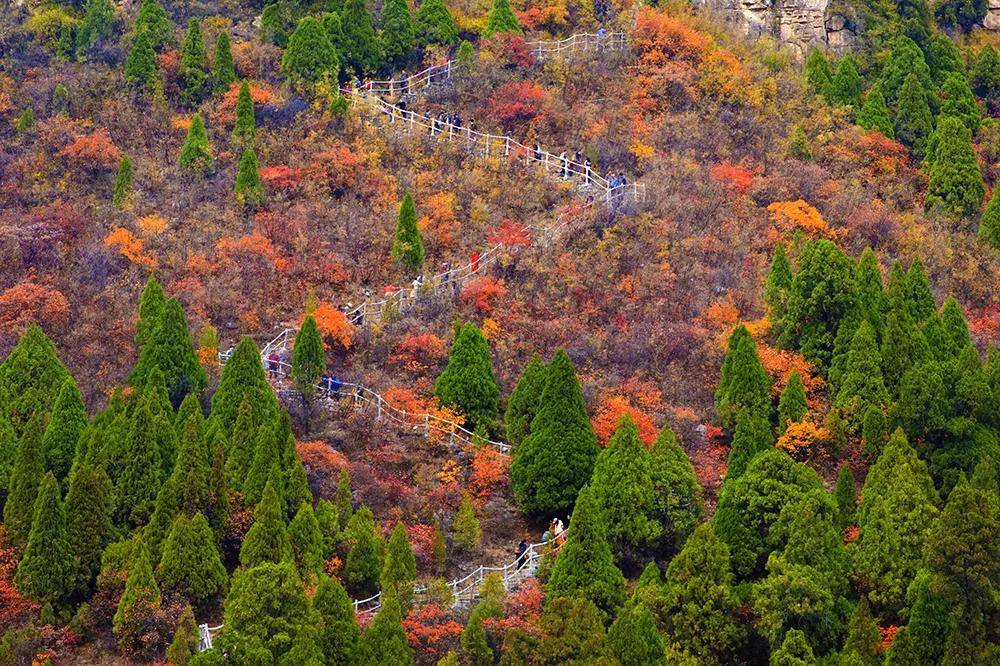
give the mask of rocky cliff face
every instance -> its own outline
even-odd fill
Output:
[[[830,7],[830,0],[700,0],[700,4],[712,11],[719,12],[724,20],[751,37],[770,35],[796,48],[803,57],[811,46],[825,47],[837,53],[845,51],[853,44],[858,28],[851,17]],[[989,0],[995,2],[1000,6],[1000,0]]]

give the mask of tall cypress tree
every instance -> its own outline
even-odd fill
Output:
[[[718,538],[710,523],[699,525],[678,555],[674,557],[667,569],[663,605],[658,611],[668,641],[683,646],[686,651],[708,663],[728,663],[744,640],[745,629],[735,616],[739,605],[733,590],[733,575],[730,569],[729,548]]]
[[[929,171],[929,180],[925,201],[927,207],[941,206],[946,213],[956,217],[969,216],[979,211],[985,192],[981,171],[971,141],[971,132],[960,117],[953,116],[941,116],[935,135],[933,158]]]
[[[113,189],[112,203],[117,207],[123,209],[128,207],[130,202],[133,190],[133,167],[131,158],[127,155],[121,158]]]
[[[980,240],[990,245],[994,248],[1000,249],[1000,188],[994,188],[989,201],[983,214],[980,220],[977,235]]]
[[[300,576],[303,580],[308,582],[315,581],[322,572],[323,560],[323,539],[317,519],[312,507],[308,502],[302,502],[288,528],[289,539],[295,563]]]
[[[601,451],[597,457],[590,483],[595,502],[603,513],[607,526],[607,538],[620,561],[632,562],[637,550],[642,551],[654,545],[662,534],[662,527],[657,519],[653,481],[650,473],[651,457],[639,438],[638,429],[629,415],[624,414],[606,448]]]
[[[861,108],[856,118],[856,125],[868,131],[876,131],[891,139],[895,138],[894,124],[890,114],[883,94],[880,87],[874,85],[869,91]]]
[[[65,516],[58,482],[50,471],[39,485],[30,534],[23,556],[18,566],[14,582],[23,594],[36,601],[54,604],[66,598],[73,591],[74,571],[72,555],[69,551],[66,532]]]
[[[112,489],[110,480],[103,469],[81,462],[76,467],[71,478],[65,505],[66,515],[68,551],[74,559],[75,589],[85,597],[90,592],[101,565],[101,554],[112,537],[113,526],[111,521],[112,501]]]
[[[264,563],[249,569],[240,569],[234,574],[231,589],[226,601],[223,619],[225,628],[219,638],[220,644],[239,645],[240,649],[250,652],[259,663],[279,663],[279,659],[290,650],[309,620],[309,600],[290,560],[278,564]]]
[[[458,39],[459,31],[448,7],[443,0],[424,0],[416,12],[415,21],[417,38],[421,45],[439,44],[446,45],[454,44]]]
[[[185,596],[191,603],[198,604],[224,592],[228,581],[227,573],[215,544],[215,537],[205,516],[199,512],[190,520],[182,514],[176,517],[163,547],[163,553],[156,571],[159,582],[163,589],[173,590]]]
[[[853,474],[849,464],[845,461],[841,466],[838,476],[834,494],[837,505],[837,524],[842,530],[855,522],[857,515],[857,496]]]
[[[597,443],[572,362],[564,350],[559,349],[549,365],[539,410],[531,424],[531,432],[516,449],[511,468],[511,479],[519,508],[525,513],[545,513],[564,512],[575,503],[577,492],[589,480],[597,454]]]
[[[242,337],[227,362],[220,378],[219,385],[212,397],[212,418],[218,420],[228,435],[233,434],[239,408],[243,400],[247,400],[253,412],[253,426],[257,427],[274,422],[278,414],[278,405],[276,396],[267,381],[261,361],[259,349],[250,337]]]
[[[928,569],[919,570],[907,589],[908,620],[906,626],[901,627],[887,653],[886,666],[901,666],[907,664],[931,664],[939,662],[953,628],[953,621],[950,605],[944,597],[941,582]]]
[[[833,405],[845,410],[849,414],[856,417],[861,417],[869,406],[879,406],[887,403],[889,398],[881,373],[881,359],[871,326],[866,319],[861,324],[853,339],[847,360],[845,371]]]
[[[179,510],[180,503],[176,480],[172,477],[168,477],[158,491],[153,512],[142,533],[143,541],[149,549],[151,564],[159,562],[162,551],[162,546],[170,531]]]
[[[85,4],[85,13],[76,34],[75,50],[78,58],[82,59],[86,52],[101,39],[110,35],[113,31],[115,18],[114,13],[114,5],[108,0],[88,0]]]
[[[904,291],[907,307],[910,315],[914,322],[920,323],[924,322],[935,314],[937,310],[929,279],[921,259],[917,255],[907,271]]]
[[[206,512],[209,507],[208,483],[210,474],[209,463],[206,459],[204,444],[195,420],[189,419],[182,437],[177,459],[173,472],[173,477],[178,489],[181,511],[190,518],[199,512]]]
[[[161,482],[163,465],[161,452],[158,440],[158,431],[173,430],[163,417],[152,415],[149,398],[143,398],[135,409],[125,445],[124,468],[116,483],[115,494],[116,509],[120,522],[127,522],[134,527],[144,524],[152,513],[159,486]]]
[[[409,59],[415,44],[415,28],[409,5],[408,0],[387,0],[383,6],[382,15],[381,51],[386,63],[395,69],[403,67]]]
[[[362,637],[356,658],[358,666],[378,666],[382,664],[397,664],[401,666],[411,666],[415,663],[413,653],[403,626],[400,606],[394,598],[386,598],[371,624]]]
[[[728,349],[721,370],[720,382],[715,394],[715,407],[724,427],[731,427],[738,412],[745,407],[758,411],[766,418],[770,410],[770,391],[771,381],[760,362],[755,342],[744,325],[739,325],[733,330],[728,342]]]
[[[162,373],[169,400],[172,405],[179,406],[188,393],[199,394],[207,386],[207,376],[198,358],[183,307],[174,297],[165,302],[158,322],[152,327],[140,352],[139,361],[128,379],[132,386],[141,386],[147,382],[154,367],[158,368]]]
[[[377,590],[381,568],[379,552],[379,540],[376,535],[374,521],[371,511],[368,507],[362,507],[351,518],[345,530],[350,547],[345,564],[346,581],[350,590],[356,595],[371,596]]]
[[[905,80],[899,92],[894,129],[895,138],[901,143],[912,149],[917,158],[923,158],[926,143],[933,130],[933,116],[927,100],[927,91],[922,85],[917,75],[911,72]]]
[[[380,579],[383,603],[388,598],[392,598],[399,604],[401,611],[405,613],[409,611],[413,600],[413,589],[416,578],[416,561],[404,525],[398,521],[389,539]]]
[[[309,314],[296,334],[291,363],[291,376],[295,383],[297,390],[306,395],[311,395],[315,387],[325,372],[326,365],[324,344],[319,332],[313,315]]]
[[[731,444],[727,467],[726,480],[732,480],[738,478],[742,475],[751,461],[761,452],[773,448],[774,440],[769,420],[759,411],[749,408],[744,408],[737,414],[736,425]]]
[[[448,364],[435,383],[435,394],[444,405],[458,409],[466,417],[470,430],[482,426],[488,429],[493,427],[497,417],[499,390],[492,368],[492,359],[489,347],[479,327],[472,323],[465,323],[458,332],[450,350]]]
[[[883,286],[878,260],[871,248],[867,247],[862,253],[858,263],[857,284],[857,303],[860,314],[871,324],[877,340],[881,341],[889,305],[889,300]]]
[[[424,246],[417,225],[417,217],[414,202],[408,190],[407,190],[400,205],[396,228],[391,253],[393,261],[401,265],[410,273],[419,273],[423,264],[425,253]]]
[[[703,517],[705,509],[703,492],[697,481],[692,464],[669,425],[665,425],[654,442],[651,450],[650,473],[654,491],[654,502],[658,521],[663,528],[662,551],[673,552],[678,550]]]
[[[255,118],[255,108],[249,84],[246,80],[242,80],[238,95],[235,120],[232,132],[233,141],[238,145],[245,148],[252,145],[256,135]]]
[[[11,477],[17,455],[17,439],[12,425],[5,412],[5,408],[0,407],[0,516],[2,516],[3,505],[11,488]]]
[[[228,482],[235,488],[241,490],[254,458],[258,433],[253,421],[253,412],[248,399],[244,397],[240,404],[236,419],[229,451],[226,461],[226,474]]]
[[[253,147],[246,147],[243,152],[239,164],[235,180],[234,191],[237,204],[243,207],[251,208],[260,204],[263,200],[263,187],[260,180],[258,161]]]
[[[628,605],[621,609],[608,631],[605,643],[606,654],[622,666],[664,666],[668,663],[665,656],[664,645],[658,630],[655,619],[645,604],[640,603],[632,605]]]
[[[784,316],[787,303],[788,293],[792,285],[792,269],[786,254],[784,243],[779,241],[776,245],[774,251],[764,293],[764,298],[772,324],[777,324]]]
[[[88,423],[88,419],[82,396],[74,381],[71,379],[64,383],[59,393],[43,438],[43,452],[46,469],[53,472],[57,478],[62,479],[69,473],[78,441]]]
[[[453,526],[453,544],[458,551],[472,552],[479,548],[482,534],[480,525],[471,496],[468,492],[463,492],[461,501],[455,515]]]
[[[138,90],[145,93],[152,93],[161,84],[159,65],[156,59],[156,55],[151,44],[148,30],[139,33],[134,42],[124,65],[124,79]]]
[[[1000,55],[990,43],[982,47],[977,55],[972,69],[971,78],[972,87],[979,96],[987,100],[1000,99]]]
[[[265,427],[258,430],[257,438],[253,460],[243,483],[244,496],[248,506],[254,506],[260,501],[265,486],[272,476],[272,469],[277,476],[275,480],[275,490],[283,500],[284,496],[284,485],[280,470],[280,460],[281,454],[274,427]]]
[[[516,447],[530,431],[530,425],[539,408],[547,370],[544,362],[538,354],[533,354],[523,371],[514,390],[508,399],[505,413],[506,441]]]
[[[240,552],[240,562],[243,567],[251,568],[265,562],[278,563],[292,559],[292,552],[284,517],[284,506],[279,496],[273,480],[269,480],[264,489],[261,500],[254,509],[254,523],[244,540]]]
[[[58,389],[72,377],[59,358],[54,347],[39,326],[32,324],[25,331],[17,344],[0,366],[0,395],[6,396],[7,412],[15,431],[19,435],[23,434],[26,425],[36,412],[45,420],[51,411],[58,396]]]
[[[485,39],[499,33],[506,33],[518,35],[523,34],[523,30],[516,16],[510,7],[509,0],[494,0],[493,4],[487,18],[487,22],[481,34]]]
[[[778,434],[782,434],[790,422],[798,422],[808,414],[808,406],[804,386],[799,371],[793,371],[789,376],[785,387],[780,396],[778,406]]]
[[[807,56],[804,67],[804,72],[809,89],[815,94],[821,94],[826,90],[829,85],[832,75],[829,62],[826,56],[819,48],[812,47]]]
[[[167,661],[174,666],[186,666],[195,654],[199,653],[199,631],[191,605],[186,605],[181,613],[177,628],[174,634],[173,639],[167,649],[166,654]]]
[[[212,65],[211,80],[213,91],[219,94],[228,91],[232,84],[236,79],[236,75],[229,36],[226,31],[220,31],[216,40],[215,53]]]
[[[188,24],[180,54],[180,65],[178,74],[181,87],[181,102],[188,107],[195,107],[202,101],[208,81],[207,60],[207,52],[202,33],[200,21],[196,18],[190,18]]]
[[[297,86],[307,89],[328,77],[335,80],[339,63],[338,55],[332,44],[322,23],[313,16],[305,16],[300,21],[291,36],[281,62],[281,73]]]
[[[147,548],[140,542],[137,553],[131,565],[124,592],[121,597],[112,624],[114,632],[120,640],[126,642],[137,639],[143,628],[144,621],[159,609],[161,599],[160,592],[154,577]]]
[[[863,84],[862,79],[858,72],[855,60],[851,54],[847,54],[840,59],[837,65],[836,71],[825,91],[825,95],[830,104],[840,106],[852,106],[856,108],[860,106],[861,95]]]
[[[547,588],[547,600],[565,596],[580,596],[593,602],[606,618],[613,616],[615,612],[625,601],[624,576],[615,565],[612,550],[607,538],[605,521],[601,508],[589,487],[585,487],[580,490],[568,529],[567,538],[554,564]]]
[[[152,338],[153,332],[162,319],[166,298],[161,286],[152,272],[148,278],[145,286],[141,295],[136,326],[135,341],[136,350],[140,356],[143,349]]]
[[[359,647],[360,634],[354,609],[350,598],[340,582],[325,575],[321,575],[319,584],[312,602],[313,611],[319,616],[320,635],[319,644],[329,663],[340,664],[351,663]]]
[[[205,126],[200,114],[196,113],[191,120],[185,142],[179,156],[179,163],[182,168],[198,174],[210,171],[214,160]]]
[[[982,114],[977,101],[970,87],[969,82],[963,71],[949,73],[944,80],[939,91],[939,95],[942,99],[940,107],[940,117],[953,116],[961,120],[974,137],[980,130]]]
[[[142,0],[136,20],[133,26],[133,32],[137,38],[143,34],[147,35],[151,47],[157,49],[174,42],[174,27],[163,8],[157,0]]]
[[[883,67],[878,84],[885,98],[886,103],[891,107],[896,107],[901,103],[902,91],[909,76],[916,76],[916,82],[926,101],[929,91],[934,89],[930,71],[923,53],[915,42],[907,36],[900,36],[894,42],[888,59]]]
[[[369,13],[363,0],[346,0],[343,10],[340,14],[343,39],[342,49],[343,67],[356,77],[364,77],[377,70],[381,61],[380,46]]]
[[[8,537],[16,549],[20,550],[27,544],[34,514],[34,510],[39,487],[45,473],[42,443],[44,424],[44,416],[40,413],[36,413],[27,424],[17,447],[16,457],[10,480],[9,490],[4,507],[4,523]]]

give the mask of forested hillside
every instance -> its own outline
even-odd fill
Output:
[[[393,664],[974,665],[1000,663],[1000,470],[1000,44],[985,1],[847,0],[825,10],[849,22],[851,41],[810,48],[734,33],[724,7],[614,0],[4,1],[0,10],[0,664]]]

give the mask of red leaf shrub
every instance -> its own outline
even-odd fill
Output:
[[[545,90],[530,81],[521,80],[508,82],[498,87],[491,95],[487,103],[486,115],[490,118],[495,118],[506,131],[511,131],[527,124],[538,116],[542,111],[546,96]]]

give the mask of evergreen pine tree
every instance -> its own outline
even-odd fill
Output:
[[[432,44],[450,45],[455,43],[459,36],[459,31],[447,5],[443,0],[426,0],[420,4],[415,16],[415,26],[417,39],[421,45],[426,46]]]
[[[21,593],[36,601],[55,604],[67,598],[73,590],[74,574],[73,558],[68,546],[64,511],[58,482],[50,471],[40,483],[34,508],[30,534],[14,580]]]
[[[261,361],[259,349],[250,337],[245,337],[240,340],[224,368],[216,391],[212,397],[212,418],[218,421],[228,435],[232,435],[241,403],[246,399],[253,413],[252,425],[256,428],[274,421],[278,414],[278,403],[273,391],[267,381]]]
[[[796,125],[791,131],[788,136],[787,149],[789,155],[794,158],[803,161],[810,161],[813,156],[809,138],[802,126]]]
[[[351,599],[339,581],[322,574],[312,604],[313,611],[318,615],[320,629],[319,644],[329,664],[351,664],[358,649],[360,638],[360,633]]]
[[[232,84],[236,79],[236,75],[228,31],[219,31],[216,42],[214,59],[212,64],[211,79],[212,88],[215,93],[220,94],[229,90]]]
[[[417,225],[417,217],[413,200],[408,190],[407,190],[400,205],[396,229],[391,252],[392,260],[399,264],[410,273],[419,273],[423,264],[425,253],[424,247]]]
[[[128,379],[132,386],[142,386],[148,382],[154,367],[163,373],[163,378],[170,404],[179,406],[188,392],[199,393],[207,386],[207,376],[198,358],[183,308],[174,297],[164,303],[159,319],[145,335],[145,343],[140,350],[139,361]]]
[[[627,605],[620,610],[614,622],[608,630],[605,645],[607,656],[622,666],[645,666],[666,665],[665,649],[653,615],[643,603]]]
[[[708,663],[728,663],[744,640],[745,629],[735,616],[739,605],[732,588],[733,578],[730,568],[729,549],[717,536],[711,525],[706,523],[697,528],[668,566],[665,577],[664,602],[658,611],[668,642],[680,645],[694,657]]]
[[[320,527],[311,504],[303,502],[288,528],[289,541],[296,566],[300,576],[305,581],[314,581],[322,571],[324,542]]]
[[[356,77],[364,77],[374,72],[381,64],[380,46],[369,13],[363,0],[346,0],[340,16],[343,39],[341,56],[343,60],[343,67]]]
[[[785,387],[780,396],[778,406],[778,435],[783,434],[789,423],[801,421],[808,413],[808,406],[804,386],[799,371],[793,371],[789,376]]]
[[[133,26],[133,32],[137,39],[143,34],[147,35],[151,48],[158,49],[174,41],[174,27],[163,8],[157,0],[142,0],[136,20]]]
[[[698,484],[692,464],[669,425],[665,425],[654,442],[651,450],[650,471],[654,492],[654,501],[658,521],[663,528],[663,551],[672,552],[678,550],[703,517],[705,509],[702,489]]]
[[[926,56],[933,80],[941,85],[951,73],[965,73],[966,67],[960,51],[954,41],[946,34],[940,33],[932,37]]]
[[[721,370],[720,382],[715,394],[715,407],[725,428],[732,427],[738,412],[745,407],[759,412],[767,419],[770,409],[770,389],[771,381],[760,362],[756,345],[745,326],[739,325],[733,330],[728,342],[728,349]]]
[[[55,348],[38,325],[33,324],[28,326],[17,344],[0,366],[0,395],[5,396],[6,412],[17,434],[22,435],[28,422],[37,412],[42,420],[42,430],[58,396],[58,388],[72,377],[58,357]]]
[[[179,163],[182,168],[198,174],[210,171],[213,165],[213,157],[206,130],[200,114],[196,113],[191,120],[186,139],[179,157]]]
[[[165,294],[152,272],[147,280],[140,299],[135,337],[135,346],[140,356],[143,349],[152,339],[153,332],[162,319],[166,300]]]
[[[493,0],[493,4],[489,13],[486,24],[481,33],[483,38],[487,38],[499,33],[506,33],[518,35],[523,35],[523,30],[517,18],[510,7],[509,0]]]
[[[858,72],[856,62],[851,54],[847,54],[840,59],[837,65],[836,71],[825,91],[825,95],[830,104],[838,106],[851,106],[857,109],[860,105],[863,82]]]
[[[829,61],[821,50],[815,47],[810,49],[805,62],[804,69],[807,84],[811,92],[815,94],[822,94],[828,87],[832,77]]]
[[[885,664],[889,666],[903,666],[907,664],[930,664],[939,663],[948,637],[952,632],[953,621],[949,602],[942,596],[941,581],[926,569],[920,569],[908,586],[906,597],[908,609],[908,620],[906,625],[900,629],[887,652]]]
[[[248,399],[244,396],[240,404],[233,430],[233,435],[226,462],[226,474],[229,484],[242,491],[244,482],[249,471],[254,457],[258,433],[253,423],[254,415]]]
[[[162,549],[162,556],[156,571],[158,580],[163,588],[173,590],[182,594],[192,603],[198,604],[224,592],[228,581],[227,574],[215,544],[215,537],[205,516],[199,512],[190,520],[183,514],[177,516]]]
[[[298,455],[294,436],[288,431],[285,435],[285,447],[281,453],[280,462],[285,490],[286,510],[288,515],[292,517],[302,502],[312,504],[314,498],[308,482],[308,477]]]
[[[3,505],[11,488],[11,477],[17,455],[17,441],[12,424],[6,414],[4,407],[0,407],[0,516],[2,516]]]
[[[523,371],[514,390],[508,399],[505,413],[506,435],[506,442],[516,447],[530,431],[530,425],[538,410],[545,381],[546,373],[546,366],[539,354],[533,354]]]
[[[112,506],[112,488],[110,480],[103,469],[80,462],[71,477],[65,504],[68,552],[73,559],[76,590],[85,596],[91,591],[101,564],[101,556],[113,533],[111,518]]]
[[[76,33],[75,50],[78,57],[80,58],[101,39],[108,36],[112,33],[115,19],[114,12],[114,5],[108,0],[87,0],[85,7],[85,13]]]
[[[848,662],[865,666],[878,666],[882,663],[881,646],[882,639],[878,625],[872,616],[869,605],[866,599],[862,598],[856,607],[851,619],[842,655],[851,657],[854,661]]]
[[[987,243],[995,249],[1000,249],[1000,190],[995,188],[992,193],[990,199],[980,220],[977,234],[979,239]]]
[[[842,530],[855,523],[857,516],[857,494],[853,474],[849,464],[845,461],[841,466],[838,476],[834,494],[837,506],[837,524]]]
[[[850,415],[860,418],[869,406],[881,406],[890,400],[881,375],[881,358],[871,325],[866,320],[861,323],[852,341],[845,368],[834,403],[836,407],[843,409]]]
[[[345,531],[350,548],[345,564],[345,572],[348,588],[359,598],[371,596],[377,590],[381,568],[378,538],[375,532],[374,520],[370,509],[362,506],[351,518]]]
[[[163,484],[159,490],[153,512],[142,533],[143,540],[150,552],[150,560],[153,565],[159,562],[162,551],[162,546],[169,533],[179,509],[180,502],[178,496],[177,484],[173,477],[169,477]]]
[[[629,415],[624,414],[607,446],[598,454],[590,484],[595,501],[602,511],[607,525],[606,537],[620,561],[631,561],[636,550],[642,551],[654,545],[662,534],[662,525],[657,521],[654,489],[651,473],[651,456],[639,438],[638,429]]]
[[[284,517],[284,506],[275,487],[274,478],[268,480],[260,501],[254,509],[254,523],[247,534],[240,550],[240,562],[243,567],[250,568],[265,562],[279,563],[292,559],[292,552]]]
[[[416,561],[405,528],[401,522],[397,522],[388,542],[385,559],[380,576],[380,584],[383,602],[388,598],[393,598],[398,604],[403,613],[409,612],[413,599],[413,590],[416,577]]]
[[[199,512],[209,511],[209,490],[208,486],[210,473],[209,462],[205,456],[205,447],[195,419],[189,419],[184,432],[173,473],[173,477],[178,491],[181,511],[190,518]]]
[[[295,26],[287,4],[279,0],[268,4],[263,7],[260,20],[260,38],[262,43],[273,44],[283,48],[287,47],[289,34]]]
[[[241,654],[251,653],[255,658],[254,663],[278,663],[279,658],[289,651],[297,636],[309,619],[309,603],[302,584],[290,559],[279,563],[265,562],[254,567],[237,570],[233,577],[230,591],[226,600],[223,617],[224,629],[219,638],[219,644],[239,645]]]
[[[878,84],[888,106],[892,108],[897,108],[901,106],[902,91],[910,74],[916,77],[916,85],[927,100],[929,91],[933,90],[934,86],[929,69],[923,53],[920,48],[913,40],[906,36],[900,36],[894,42],[888,59],[883,67]]]
[[[220,537],[228,532],[231,509],[229,498],[229,485],[226,479],[225,469],[226,463],[223,436],[217,429],[211,429],[209,435],[210,441],[214,442],[209,480],[209,512],[207,516],[216,535]]]
[[[255,447],[254,458],[243,484],[246,505],[254,506],[260,501],[265,486],[272,476],[272,469],[275,477],[275,490],[283,500],[285,495],[283,480],[280,473],[280,453],[274,429],[265,427],[259,430]]]
[[[115,503],[120,522],[127,522],[133,526],[143,525],[152,513],[155,501],[162,477],[163,462],[157,436],[159,431],[170,429],[170,425],[161,417],[152,415],[148,399],[141,399],[135,410],[125,446],[124,467],[115,487]]]
[[[326,364],[324,344],[313,315],[309,314],[296,334],[294,344],[291,362],[291,375],[297,389],[305,395],[311,396],[315,387],[326,371]]]
[[[883,286],[878,260],[870,247],[864,249],[858,263],[857,282],[857,304],[860,315],[870,323],[875,334],[876,340],[881,340],[889,305],[889,300]]]
[[[797,629],[792,629],[786,633],[779,648],[770,655],[770,666],[810,666],[817,663],[814,653],[804,632]]]
[[[384,601],[371,625],[365,632],[361,639],[357,662],[358,666],[379,666],[383,664],[392,664],[402,666],[411,666],[415,663],[412,649],[409,644],[406,633],[403,628],[401,612],[398,602],[393,598],[389,598]]]
[[[727,467],[726,480],[732,480],[738,478],[742,475],[751,461],[761,452],[770,449],[774,446],[774,440],[770,424],[766,417],[758,411],[750,408],[743,408],[737,416],[736,425],[731,444]]]
[[[929,280],[922,262],[918,255],[911,264],[906,274],[905,289],[906,306],[913,321],[919,323],[924,322],[935,314],[937,309]]]
[[[121,158],[113,189],[112,203],[119,208],[127,208],[131,199],[133,188],[133,172],[132,161],[130,157],[126,155]]]
[[[252,147],[246,147],[243,152],[239,163],[234,186],[235,197],[238,204],[244,207],[255,207],[263,201],[263,187],[260,180],[257,156]]]
[[[612,551],[606,535],[606,527],[601,509],[588,486],[580,490],[568,529],[567,539],[555,561],[547,588],[547,601],[562,596],[579,595],[595,603],[605,618],[613,616],[615,611],[625,602],[624,576],[615,565]]]
[[[939,119],[933,156],[929,171],[929,181],[925,201],[926,207],[941,206],[947,214],[957,217],[969,216],[979,211],[985,192],[982,175],[971,141],[971,133],[960,117],[952,116],[943,116]]]
[[[43,453],[46,470],[53,472],[59,480],[63,478],[69,473],[77,444],[88,422],[88,418],[81,394],[74,381],[71,379],[64,383],[59,393],[43,438]]]
[[[881,349],[882,371],[886,385],[892,393],[896,392],[906,370],[925,360],[931,354],[926,340],[914,324],[902,295],[897,295],[892,299]]]
[[[970,87],[969,82],[963,71],[948,73],[939,91],[939,96],[943,97],[940,107],[940,118],[947,116],[953,116],[960,119],[973,136],[977,135],[981,125],[982,113]]]
[[[307,90],[327,77],[335,79],[339,65],[339,58],[322,23],[315,17],[305,16],[300,21],[289,39],[287,47],[282,57],[281,66],[282,74],[295,85]]]
[[[768,315],[772,323],[776,324],[784,317],[788,294],[791,287],[793,278],[790,264],[786,254],[784,243],[779,241],[776,245],[774,251],[764,293],[764,299],[768,309]]]
[[[337,509],[341,530],[345,529],[349,521],[353,514],[352,494],[349,475],[346,467],[341,467],[338,477],[335,499],[335,504]]]
[[[494,661],[494,653],[487,640],[482,614],[476,611],[481,607],[477,606],[472,612],[460,637],[460,644],[467,663],[471,666],[490,666]]]
[[[891,139],[895,138],[894,125],[883,94],[879,86],[873,86],[866,96],[865,101],[856,118],[856,124],[864,130],[878,132]]]
[[[124,590],[113,618],[113,630],[120,641],[129,642],[139,639],[145,620],[159,610],[161,597],[153,573],[147,548],[140,540],[137,553],[133,559]]]
[[[207,52],[202,33],[200,21],[196,18],[190,18],[188,24],[180,54],[179,81],[181,88],[181,98],[182,104],[188,107],[196,107],[203,98],[209,74],[207,70]]]
[[[255,117],[255,108],[249,84],[246,80],[243,80],[239,89],[234,126],[232,132],[232,138],[236,145],[244,147],[251,147],[256,136]]]
[[[18,117],[15,124],[15,128],[18,132],[23,134],[29,132],[35,124],[35,115],[32,107],[27,107]]]
[[[155,52],[151,44],[148,30],[139,33],[134,42],[124,65],[124,79],[138,90],[148,94],[153,92],[160,83],[160,72]]]
[[[453,527],[453,541],[456,548],[461,551],[472,552],[478,549],[481,541],[481,527],[470,495],[465,491],[455,516]]]
[[[381,20],[382,27],[381,40],[381,51],[386,63],[395,69],[402,68],[410,58],[415,44],[415,28],[409,5],[408,0],[387,0],[383,6]]]
[[[971,83],[974,90],[979,96],[987,100],[1000,99],[1000,55],[991,44],[987,44],[980,49],[976,57],[971,74]]]
[[[490,349],[479,327],[472,323],[466,323],[459,330],[452,345],[447,366],[435,383],[435,394],[443,405],[458,409],[467,419],[468,428],[474,429],[480,426],[491,428],[496,420],[498,407],[499,389],[492,368],[492,359]]]
[[[187,666],[194,655],[199,652],[199,632],[191,605],[186,605],[182,612],[171,643],[168,647],[166,653],[167,661],[173,666]]]
[[[919,158],[923,157],[926,143],[933,130],[933,116],[927,100],[927,93],[916,74],[911,72],[906,78],[898,96],[898,102],[894,127],[895,139],[912,149],[915,155]]]
[[[32,525],[36,500],[38,496],[39,486],[45,474],[42,443],[44,424],[44,416],[40,413],[36,413],[27,424],[18,445],[13,470],[10,477],[9,490],[4,507],[3,517],[7,535],[14,548],[20,551],[27,544]]]
[[[577,493],[590,477],[597,454],[597,444],[572,362],[564,350],[559,349],[550,362],[538,412],[531,424],[531,432],[516,449],[511,468],[512,484],[519,508],[526,513],[564,513],[575,501]]]

